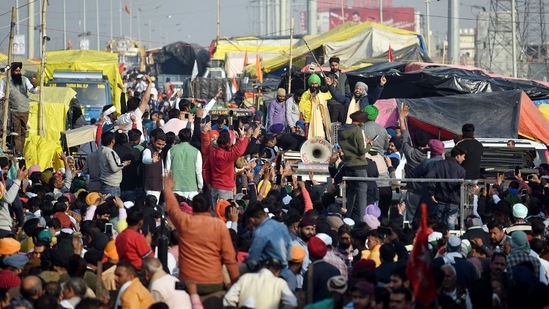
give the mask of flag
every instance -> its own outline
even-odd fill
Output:
[[[128,15],[132,15],[130,13],[130,10],[128,4],[125,4],[124,10]]]
[[[195,59],[191,75],[191,81],[192,81],[197,77],[199,72],[198,71],[197,62]]]
[[[235,76],[234,75],[232,79],[231,90],[232,94],[234,95],[239,89],[238,83]]]
[[[436,298],[436,292],[437,288],[434,280],[431,254],[428,245],[428,240],[429,230],[427,226],[427,205],[422,203],[421,208],[422,215],[420,227],[417,233],[413,246],[412,252],[407,262],[406,273],[410,282],[417,302],[424,307],[428,307]]]
[[[256,53],[256,64],[255,71],[256,77],[259,83],[263,83],[263,75],[261,65],[260,57],[258,53]]]
[[[244,61],[243,63],[244,65],[245,68],[248,64],[249,62],[247,49],[245,52]]]
[[[388,56],[388,60],[389,62],[393,62],[394,60],[393,51],[390,44],[389,45]]]

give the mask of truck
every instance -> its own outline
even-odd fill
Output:
[[[138,42],[132,39],[123,36],[119,38],[109,41],[105,48],[106,52],[114,53],[118,55],[118,60],[119,64],[123,64],[126,70],[130,70],[135,68],[141,71],[145,71],[145,49],[141,46],[139,46]]]
[[[110,104],[112,96],[110,83],[107,77],[100,71],[87,71],[89,72],[57,70],[53,72],[53,78],[47,82],[47,85],[51,87],[67,87],[76,91],[76,97],[83,110],[83,114],[86,121],[89,124],[92,118],[98,119],[102,110],[103,106]]]

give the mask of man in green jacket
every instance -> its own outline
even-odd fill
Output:
[[[365,156],[371,146],[366,143],[363,127],[365,122],[368,121],[368,114],[362,111],[358,111],[349,115],[353,123],[346,125],[345,129],[339,131],[339,144],[343,152],[342,160],[345,167],[345,175],[351,177],[367,177],[367,167],[368,163]],[[351,218],[356,222],[361,222],[364,216],[367,205],[367,191],[368,187],[366,181],[349,181],[347,188],[347,209],[346,216]],[[356,201],[358,204],[358,208],[354,208]]]

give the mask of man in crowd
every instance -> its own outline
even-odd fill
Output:
[[[368,86],[362,82],[358,82],[355,84],[354,93],[346,93],[345,95],[341,95],[337,89],[333,85],[333,80],[327,76],[326,80],[326,84],[328,85],[330,92],[334,99],[346,106],[346,118],[345,123],[349,124],[353,121],[350,117],[351,114],[357,111],[364,111],[367,105],[374,104],[380,96],[383,90],[384,85],[387,81],[385,76],[381,76],[379,85],[376,88],[372,94],[368,94]]]
[[[235,179],[234,164],[237,159],[244,154],[253,130],[244,131],[241,127],[239,130],[239,135],[234,146],[228,130],[221,131],[217,140],[217,148],[211,147],[208,161],[206,162],[205,173],[208,174],[206,178],[210,180],[212,200],[212,205],[219,199],[233,199],[233,190],[236,185]]]
[[[222,273],[222,266],[225,265],[230,278],[230,283],[234,283],[240,277],[235,257],[235,253],[229,232],[222,220],[211,216],[209,200],[203,195],[199,194],[193,197],[192,206],[192,216],[181,210],[174,194],[173,189],[177,184],[173,182],[172,176],[168,175],[164,180],[164,192],[168,216],[175,226],[179,236],[179,259],[180,271],[179,278],[183,281],[187,280],[196,283],[197,293],[201,295],[222,291],[225,286]]]
[[[142,153],[142,159],[144,175],[144,189],[147,195],[154,195],[159,202],[160,198],[160,194],[162,190],[162,178],[164,171],[164,164],[161,153],[166,144],[166,140],[167,138],[165,133],[161,131],[157,131],[151,144],[144,149]]]
[[[144,287],[137,276],[136,270],[132,264],[124,260],[118,263],[116,267],[115,274],[116,281],[119,288],[118,296],[117,296],[114,308],[148,309],[155,302],[149,291]]]
[[[166,160],[166,169],[171,171],[175,184],[174,192],[180,196],[191,199],[202,190],[203,185],[202,170],[202,156],[198,149],[194,147],[190,144],[191,138],[191,130],[186,128],[179,131],[179,137],[180,143],[172,147],[168,152]]]
[[[159,259],[152,257],[144,260],[143,265],[143,273],[145,278],[149,283],[149,289],[153,298],[157,302],[163,302],[167,304],[169,309],[186,308],[191,308],[191,303],[190,298],[186,291],[175,288],[180,282],[177,278],[168,274],[163,270],[162,265]]]
[[[296,89],[295,94],[286,100],[286,127],[292,129],[296,126],[296,122],[300,120],[300,115],[299,106],[304,90],[302,89]]]
[[[30,103],[28,92],[35,93],[39,93],[39,87],[35,87],[27,77],[22,75],[22,68],[23,64],[20,62],[12,62],[10,69],[10,91],[8,100],[10,113],[11,113],[11,125],[14,133],[18,134],[14,138],[14,143],[13,148],[17,157],[21,156],[27,134],[27,124],[29,115]],[[5,94],[7,82],[7,78],[5,78],[0,81],[0,101],[4,104],[6,104]],[[0,129],[0,135],[3,133]]]
[[[365,156],[368,150],[364,136],[364,132],[362,128],[368,117],[367,113],[361,111],[357,111],[350,115],[352,123],[339,132],[339,142],[343,154],[341,158],[345,166],[345,172],[348,177],[368,177],[367,168],[368,163]],[[351,218],[356,222],[360,222],[364,216],[367,205],[367,194],[368,186],[366,181],[350,181],[348,185],[347,206],[346,216]],[[356,201],[358,205],[358,209],[354,207]]]
[[[121,261],[129,261],[136,270],[140,270],[144,259],[154,254],[150,246],[151,238],[150,233],[145,236],[140,233],[144,220],[142,211],[136,207],[133,207],[128,210],[126,221],[129,226],[121,233],[116,237],[116,250],[118,253]]]
[[[334,56],[329,59],[330,71],[327,76],[331,79],[334,87],[340,95],[345,95],[351,92],[347,76],[346,74],[341,72],[341,70],[339,66],[341,58]],[[346,117],[346,110],[345,105],[333,98],[328,101],[328,107],[330,111],[331,122],[338,122],[342,124],[345,123]]]
[[[451,229],[455,229],[458,221],[460,200],[460,183],[456,182],[440,182],[436,183],[430,183],[428,190],[432,202],[437,205],[439,218]],[[465,176],[465,169],[460,165],[465,159],[467,152],[456,145],[452,150],[449,158],[433,163],[431,170],[427,173],[426,178],[449,179],[463,179]]]
[[[225,295],[223,301],[224,308],[280,308],[297,308],[298,304],[297,299],[288,286],[288,283],[283,279],[278,277],[283,267],[280,261],[273,259],[269,259],[262,262],[263,268],[256,273],[245,274],[234,284],[230,288]]]
[[[102,147],[97,151],[102,151],[99,158],[101,181],[102,183],[101,188],[101,192],[105,194],[110,194],[113,196],[120,196],[120,184],[122,180],[122,169],[130,164],[132,161],[122,161],[118,155],[114,150],[115,140],[115,133],[107,131],[102,134],[101,141]]]
[[[286,90],[283,88],[279,88],[277,91],[277,97],[269,103],[268,110],[269,108],[268,115],[268,121],[269,129],[275,125],[280,125],[280,124],[284,127],[285,123],[286,111]]]
[[[466,170],[465,179],[477,181],[480,176],[480,169],[481,159],[483,152],[483,147],[482,143],[475,139],[475,126],[469,123],[462,126],[462,140],[455,144],[467,152],[466,159],[461,163],[462,167]]]

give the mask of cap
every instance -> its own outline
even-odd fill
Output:
[[[88,206],[93,205],[96,201],[98,199],[101,197],[99,193],[97,192],[90,192],[86,197],[86,202]]]
[[[520,203],[516,203],[513,207],[513,212],[512,210],[513,217],[518,218],[520,218],[525,219],[528,214],[528,209],[524,204]]]
[[[461,249],[461,240],[459,237],[455,236],[451,236],[448,240],[447,247],[447,252],[459,252]]]
[[[329,279],[327,283],[329,293],[330,292],[335,292],[339,294],[344,295],[347,289],[347,280],[344,276],[338,275],[340,276],[334,276]]]
[[[315,235],[315,236],[321,239],[326,245],[327,246],[331,246],[332,244],[332,237],[325,233],[319,233]]]

